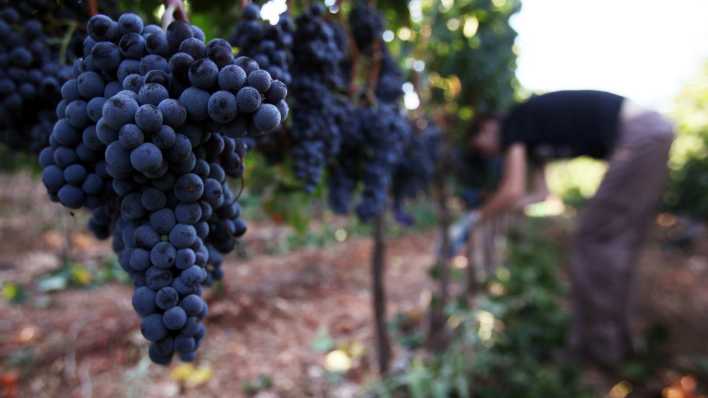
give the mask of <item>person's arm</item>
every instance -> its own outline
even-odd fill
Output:
[[[532,204],[545,201],[550,196],[545,174],[545,167],[542,165],[532,171],[532,184],[531,182],[532,192],[523,197],[517,202],[516,207],[518,209],[522,209]]]
[[[525,145],[516,143],[510,146],[505,156],[503,174],[502,180],[500,185],[491,197],[485,203],[479,211],[480,220],[490,219],[506,211],[513,209],[525,192],[527,167]]]

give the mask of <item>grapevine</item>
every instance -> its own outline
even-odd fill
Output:
[[[324,18],[325,8],[317,3],[297,18],[293,51],[294,55],[293,68],[294,81],[292,86],[294,103],[291,134],[294,142],[292,153],[295,175],[303,181],[306,191],[313,191],[318,184],[328,160],[338,154],[341,146],[341,132],[336,120],[341,104],[337,97],[336,92],[345,88],[344,74],[341,66],[346,54],[346,42],[339,27],[335,23]]]

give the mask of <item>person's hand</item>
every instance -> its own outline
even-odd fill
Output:
[[[464,233],[469,231],[474,224],[476,223],[480,216],[478,211],[470,211],[463,216],[459,221],[450,226],[449,231],[449,237],[457,237]]]
[[[463,216],[460,220],[450,226],[448,230],[449,253],[447,254],[451,257],[458,253],[470,236],[470,232],[480,217],[480,213],[477,211],[470,211]]]

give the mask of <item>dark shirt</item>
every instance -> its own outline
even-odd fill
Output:
[[[619,114],[624,97],[607,92],[586,90],[577,91],[558,91],[532,97],[514,107],[502,122],[501,141],[504,149],[515,143],[524,143],[531,162],[542,163],[547,160],[585,156],[601,159],[607,158],[612,151],[618,132]]]

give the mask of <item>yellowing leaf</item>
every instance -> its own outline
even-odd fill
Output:
[[[170,373],[170,377],[174,380],[183,384],[185,387],[192,388],[202,385],[209,381],[213,376],[213,370],[208,366],[202,366],[198,368],[191,364],[185,363],[174,367]]]
[[[182,382],[187,379],[190,373],[194,372],[194,366],[190,363],[184,363],[174,367],[170,373],[170,377],[175,381]]]
[[[79,265],[75,265],[70,268],[71,279],[73,282],[83,286],[90,284],[92,280],[92,276],[88,269]]]
[[[5,300],[10,301],[16,301],[19,296],[20,290],[17,284],[11,282],[3,283],[2,290],[2,295]]]
[[[347,351],[351,357],[355,359],[358,358],[362,357],[365,353],[366,352],[366,348],[361,342],[357,341],[352,341],[347,347]]]
[[[209,367],[200,367],[190,374],[185,382],[185,385],[190,388],[196,387],[206,383],[213,377],[213,370]]]

